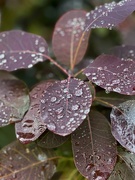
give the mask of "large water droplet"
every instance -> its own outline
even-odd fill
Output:
[[[56,129],[56,125],[53,123],[51,123],[47,125],[47,128],[51,131],[55,131]]]
[[[79,109],[79,105],[75,104],[77,105],[73,105],[72,108],[72,110],[78,110]]]
[[[45,47],[39,47],[39,51],[42,53],[45,52]]]
[[[81,96],[83,93],[82,89],[79,89],[75,91],[75,96]]]
[[[54,102],[58,99],[56,97],[52,97],[51,100],[51,102]]]

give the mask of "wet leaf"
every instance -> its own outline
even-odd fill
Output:
[[[111,132],[107,119],[100,113],[96,111],[91,111],[90,115],[79,127],[73,134],[72,132],[72,145],[75,161],[76,166],[82,175],[89,179],[103,179],[103,180],[107,179],[110,174],[112,171],[115,165],[117,153],[116,148],[116,144],[115,140],[112,135]]]
[[[135,155],[130,153],[123,150],[120,150],[119,148],[118,154],[119,156],[118,161],[114,169],[114,170],[108,180],[134,180],[135,174]]]
[[[41,117],[40,106],[41,104],[40,99],[41,101],[42,92],[46,90],[52,83],[51,81],[46,81],[42,82],[33,88],[31,92],[30,93],[30,99],[31,99],[30,103],[30,107],[28,111],[23,118],[23,120],[22,121],[15,124],[16,133],[16,137],[23,143],[28,143],[35,140],[46,130],[46,126]]]
[[[119,104],[124,102],[128,100],[133,100],[135,99],[135,95],[132,96],[119,94],[114,92],[112,92],[108,94],[103,91],[99,92],[96,93],[96,97],[97,101],[99,99],[104,101],[108,103],[110,103],[108,105],[101,102],[98,103],[102,103],[100,104],[104,105],[108,107],[112,107],[109,105],[110,104],[116,106],[120,105]]]
[[[89,32],[83,33],[84,29],[85,19],[86,12],[82,10],[73,10],[68,12],[61,17],[56,24],[55,29],[53,35],[52,44],[54,52],[55,55],[60,62],[65,65],[70,65],[71,67],[71,69],[73,69],[75,65],[81,61],[86,51],[88,43],[89,36]]]
[[[125,45],[121,46],[117,46],[111,49],[111,53],[120,58],[125,59],[130,59],[135,60],[135,46],[131,45]]]
[[[123,0],[117,3],[115,2],[114,1],[110,3],[106,3],[102,6],[96,7],[95,10],[93,10],[90,12],[86,14],[86,19],[85,30],[87,31],[92,28],[107,28],[111,29],[115,26],[116,26],[120,23],[125,19],[127,18],[127,16],[131,14],[135,9],[135,1],[133,0]]]
[[[120,104],[118,107],[119,108],[113,108],[111,114],[110,113],[111,123],[112,133],[116,140],[124,147],[130,151],[135,153],[135,134],[135,130],[134,132],[135,126],[135,100],[130,100]]]
[[[23,117],[25,112],[28,110],[29,106],[29,98],[28,89],[24,83],[20,80],[16,78],[12,75],[11,74],[5,71],[1,71],[0,74],[0,126],[5,126],[11,123],[17,122],[21,120]]]
[[[55,82],[52,86],[49,87],[45,93],[44,92],[42,96],[41,107],[41,115],[48,129],[56,134],[60,135],[65,136],[72,133],[83,121],[86,117],[90,110],[91,102],[92,104],[92,99],[89,87],[86,83],[78,79],[72,78],[69,77],[68,79],[60,81]]]
[[[13,31],[8,31],[0,33],[0,69],[11,71],[22,68],[30,68],[35,64],[39,62],[41,62],[45,60],[45,58],[43,58],[43,54],[47,55],[48,53],[48,47],[46,41],[41,37],[40,36],[29,33],[19,30],[11,30]]]
[[[63,136],[65,137],[52,133],[54,132],[49,131],[48,132],[43,134],[41,137],[41,138],[38,139],[38,144],[40,147],[47,148],[55,148],[61,145],[69,139],[69,136]]]
[[[0,152],[0,179],[3,180],[20,180],[29,179],[36,179],[45,180],[45,179],[49,180],[55,172],[56,170],[56,164],[52,159],[51,161],[52,156],[52,152],[50,151],[46,151],[38,147],[35,143],[27,145],[28,146],[20,144],[22,143],[16,142],[12,142],[14,143],[10,144],[2,149]]]
[[[134,73],[135,67],[135,61],[134,61],[130,59],[125,59],[123,60],[115,56],[109,55],[101,55],[95,59],[84,71],[84,73],[88,78],[90,80],[97,85],[105,89],[107,93],[108,92],[113,91],[121,94],[130,95],[134,95],[135,93],[135,71]]]

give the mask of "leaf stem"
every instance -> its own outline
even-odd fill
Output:
[[[49,62],[51,62],[60,69],[68,76],[70,76],[70,75],[65,68],[64,68],[54,60],[49,56],[45,55],[44,53],[43,56],[49,60],[51,61]]]

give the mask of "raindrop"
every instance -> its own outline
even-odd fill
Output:
[[[82,89],[78,89],[80,90],[75,91],[75,96],[81,96],[83,93]]]
[[[56,129],[56,125],[53,123],[51,123],[47,125],[47,128],[51,131],[55,131]]]
[[[39,47],[39,51],[42,53],[45,52],[45,47]]]
[[[77,105],[73,105],[72,108],[72,110],[78,110],[79,109],[79,105],[75,104]]]
[[[51,102],[54,102],[58,99],[56,97],[52,97],[51,100]]]

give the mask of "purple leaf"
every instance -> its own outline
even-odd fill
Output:
[[[56,24],[55,29],[53,35],[52,44],[54,52],[55,55],[60,62],[65,65],[70,65],[72,69],[73,69],[75,65],[81,61],[86,51],[88,43],[89,36],[89,32],[83,33],[84,32],[85,18],[86,12],[82,10],[73,10],[68,12],[61,17]]]
[[[25,112],[28,110],[29,106],[29,99],[28,90],[25,84],[20,80],[16,78],[12,75],[5,71],[0,71],[0,126],[5,126],[11,123],[17,122],[21,120],[23,117]]]
[[[60,135],[65,136],[72,133],[83,121],[86,117],[90,110],[90,108],[92,101],[92,97],[88,85],[84,82],[74,78],[68,78],[68,79],[56,82],[51,86],[43,93],[41,103],[41,115],[48,129],[56,134]]]
[[[116,144],[115,140],[112,135],[111,132],[109,124],[106,118],[100,113],[96,111],[92,111],[89,118],[88,116],[87,118],[78,128],[73,134],[72,132],[72,145],[75,162],[77,168],[82,175],[89,179],[102,179],[104,180],[108,178],[108,177],[111,173],[115,165],[117,155]]]
[[[124,147],[130,151],[135,153],[135,129],[135,100],[130,100],[120,104],[118,107],[119,108],[113,108],[110,116],[111,120],[112,133],[116,140]]]
[[[85,31],[87,31],[92,28],[107,28],[112,29],[112,27],[116,26],[120,23],[125,19],[127,18],[127,16],[131,14],[135,9],[135,1],[133,0],[123,0],[117,3],[113,1],[114,2],[104,4],[103,6],[96,7],[95,10],[93,10],[90,12],[86,14],[86,18]]]
[[[46,82],[43,82],[34,87],[30,93],[30,97],[31,101],[30,103],[30,107],[28,111],[23,118],[23,120],[22,121],[15,124],[16,134],[17,138],[23,143],[28,143],[35,140],[46,130],[46,126],[41,117],[40,106],[41,102],[40,101],[42,94],[42,92],[46,90],[48,87],[52,85],[52,82],[48,81],[44,81]]]
[[[48,148],[46,149],[51,148],[55,148],[61,145],[66,142],[69,138],[69,136],[62,136],[52,133],[54,132],[49,131],[48,132],[43,134],[41,137],[41,138],[38,139],[38,146],[42,147],[43,148]]]
[[[102,55],[98,57],[84,70],[84,73],[88,78],[90,80],[97,85],[105,89],[107,93],[108,92],[113,91],[121,94],[130,95],[134,95],[135,93],[135,61],[134,61],[130,59],[125,59],[123,60],[115,56],[107,55]]]
[[[11,71],[22,68],[30,68],[36,63],[44,61],[47,58],[43,58],[43,54],[47,55],[48,53],[48,46],[45,40],[41,37],[40,36],[29,33],[24,32],[19,30],[11,30],[13,31],[8,31],[0,33],[0,69]]]
[[[56,170],[56,159],[54,162],[53,158],[54,158],[52,151],[48,151],[44,149],[40,148],[34,143],[27,145],[27,146],[22,144],[17,141],[16,141],[3,148],[0,152],[0,179],[3,180],[33,180],[48,180],[52,177]]]
[[[125,59],[131,59],[135,61],[135,46],[131,45],[125,45],[121,46],[117,46],[111,49],[111,53],[120,58]]]

